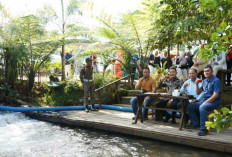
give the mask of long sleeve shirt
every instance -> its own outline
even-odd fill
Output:
[[[173,79],[167,79],[160,83],[166,85],[168,88],[168,93],[171,94],[172,94],[172,92],[173,90],[181,88],[182,82],[181,80],[176,77]]]
[[[198,101],[202,99],[204,95],[204,92],[200,92],[202,93],[198,95],[196,92],[196,81],[200,79],[198,77],[194,83],[191,79],[189,79],[186,81],[185,81],[180,90],[181,95],[182,94],[187,92],[187,95],[193,95],[195,99],[199,100]],[[189,83],[189,87],[188,85],[185,89],[184,86],[184,85],[185,83]],[[200,87],[202,83],[199,83],[198,86]],[[191,99],[190,102],[191,104]]]

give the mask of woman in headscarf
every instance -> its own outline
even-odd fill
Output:
[[[187,60],[185,56],[186,56],[186,53],[183,51],[182,51],[180,56],[178,57],[177,58],[176,63],[177,67],[179,67],[181,69],[182,73],[182,80],[184,81],[188,79],[188,74],[187,70],[188,68],[187,64]]]
[[[168,55],[168,54],[167,50],[164,50],[162,54],[161,60],[162,66],[163,69],[164,67],[164,63],[167,62],[165,66],[165,69],[169,69],[172,65],[172,61]]]
[[[156,66],[162,67],[161,66],[161,62],[160,64],[161,60],[159,55],[159,51],[160,50],[156,49],[150,54],[149,61],[149,65],[148,66],[150,70],[150,73],[151,75],[155,73],[157,69],[156,70]]]

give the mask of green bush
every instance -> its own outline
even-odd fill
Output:
[[[0,103],[1,101],[6,102],[10,102],[8,101],[12,100],[16,98],[17,91],[11,88],[11,85],[1,85],[0,88]]]
[[[103,77],[104,76],[100,73],[95,73],[94,76],[94,84],[96,89],[102,87],[103,85],[106,85],[118,79],[113,75],[111,70],[106,70],[104,78]],[[102,80],[104,79],[104,81]],[[102,83],[104,82],[104,84]]]
[[[70,81],[62,82],[62,86],[55,88],[48,87],[47,85],[44,85],[45,91],[44,95],[42,97],[38,98],[37,99],[37,103],[41,106],[74,106],[72,105],[78,106],[83,105],[83,91],[82,86],[80,81],[74,80],[76,81]]]
[[[4,80],[4,69],[1,69],[0,67],[0,80]],[[1,64],[0,66],[1,68]]]
[[[117,102],[117,94],[119,94],[119,86],[117,89],[115,85],[112,85],[107,87],[102,90],[101,91],[101,103],[104,104],[113,104]],[[103,82],[103,76],[102,74],[98,74],[98,73],[94,75],[94,81],[95,87],[96,89],[102,87],[103,85],[106,85],[116,80],[117,80],[117,78],[113,76],[112,72],[109,70],[107,70],[105,74],[105,77]],[[97,92],[95,95],[95,98],[97,98]],[[104,84],[102,83],[104,82]]]
[[[40,105],[41,106],[66,106],[77,105],[75,106],[83,105],[84,101],[83,100],[83,88],[81,82],[77,80],[70,80],[72,81],[68,81],[62,82],[62,86],[55,88],[48,87],[45,83],[44,87],[45,91],[42,97],[40,97],[36,99],[36,103]],[[117,95],[125,95],[125,90],[122,88],[126,85],[120,83],[116,89],[116,85],[113,85],[101,90],[101,100],[102,104],[113,104],[117,102]],[[106,71],[104,80],[105,80],[103,85],[103,75],[98,73],[94,74],[94,84],[96,89],[108,84],[118,79],[112,75],[111,70],[107,70],[109,71]],[[98,96],[97,91],[95,94],[95,99],[97,100]],[[97,101],[95,102],[98,103]]]
[[[231,106],[231,110],[226,107],[221,108],[221,112],[220,112],[216,110],[214,110],[214,113],[210,114],[209,118],[213,118],[213,122],[211,121],[207,121],[206,124],[207,129],[210,130],[210,128],[216,128],[217,130],[217,132],[221,132],[222,130],[226,130],[227,128],[232,127],[232,104]]]

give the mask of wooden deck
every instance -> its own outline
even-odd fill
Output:
[[[103,130],[132,135],[170,142],[191,146],[213,150],[224,152],[232,153],[232,130],[231,128],[221,133],[217,133],[213,129],[208,136],[201,137],[197,135],[198,130],[192,130],[184,129],[181,131],[178,130],[179,122],[175,124],[159,122],[155,121],[149,117],[149,119],[143,123],[138,122],[137,124],[132,124],[133,120],[130,119],[133,117],[133,113],[124,112],[109,110],[101,110],[97,112],[92,112],[86,113],[83,111],[73,111],[51,112],[31,113],[27,113],[26,115],[39,120],[60,124],[71,126],[85,127],[86,128]]]

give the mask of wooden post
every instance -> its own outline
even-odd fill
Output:
[[[118,103],[120,103],[120,99],[118,91],[118,82],[115,83],[116,88],[116,92],[117,90],[116,95]]]
[[[183,125],[185,129],[186,125],[186,111],[187,101],[189,100],[181,100],[182,104],[182,112],[181,121],[179,126],[179,130],[182,130]]]
[[[130,84],[130,77],[126,78],[128,79],[128,84]]]
[[[131,85],[133,88],[134,76],[135,75],[132,75],[131,78]]]
[[[98,93],[98,97],[99,101],[98,99],[99,103],[99,109],[102,109],[101,104],[101,93],[99,89]]]

